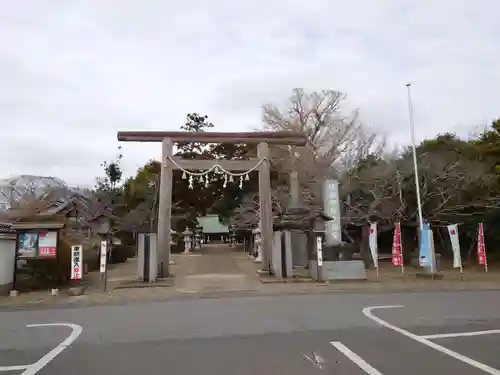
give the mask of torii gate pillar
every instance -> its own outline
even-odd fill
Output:
[[[262,251],[263,269],[266,270],[272,269],[270,264],[272,257],[273,226],[272,217],[272,210],[271,187],[270,177],[269,146],[265,141],[258,144],[257,152],[259,160],[264,160],[259,167],[259,195],[260,217],[262,245]]]
[[[159,194],[158,223],[158,232],[159,268],[160,277],[168,277],[170,274],[169,270],[170,260],[171,228],[172,187],[172,182],[173,176],[172,169],[172,165],[169,159],[173,154],[173,143],[171,138],[164,138],[162,142],[162,162],[160,184]]]

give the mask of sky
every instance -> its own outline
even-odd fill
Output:
[[[267,103],[283,106],[295,86],[309,90],[333,89],[347,93],[348,107],[360,109],[361,120],[402,145],[410,141],[405,83],[411,82],[417,141],[449,130],[465,137],[500,116],[500,25],[498,18],[500,3],[496,0],[349,0],[272,0],[235,1],[229,0],[147,0],[19,0],[3,2],[0,12],[0,122],[1,129],[0,178],[20,174],[56,176],[73,185],[93,185],[96,176],[102,174],[101,162],[115,158],[118,130],[178,130],[189,112],[206,113],[219,131],[245,131],[262,127],[261,106]],[[160,144],[124,143],[122,148],[124,173],[131,176],[147,160],[160,157]]]

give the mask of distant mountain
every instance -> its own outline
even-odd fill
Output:
[[[29,175],[21,175],[9,178],[0,179],[0,211],[10,207],[10,201],[15,200],[21,195],[29,191],[33,192],[35,195],[40,196],[48,190],[56,189],[60,189],[61,195],[65,196],[73,192],[78,192],[82,193],[89,189],[83,189],[76,187],[70,187],[62,180],[56,177],[52,177]]]

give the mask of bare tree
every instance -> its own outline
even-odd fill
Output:
[[[260,218],[259,213],[259,198],[257,194],[253,195],[247,195],[239,206],[234,211],[229,223],[239,229],[250,229],[257,226]],[[285,185],[274,188],[271,193],[273,219],[275,220],[285,213],[288,209],[290,196],[289,193],[289,187]],[[309,191],[306,188],[302,193],[303,205],[312,212],[317,212],[322,211],[322,207],[317,204],[315,196]]]
[[[395,221],[418,224],[417,206],[412,156],[407,154],[397,158],[374,159],[361,164],[342,180],[341,189],[344,205],[343,221],[360,227],[371,221],[378,221],[383,232],[384,228],[392,228]],[[473,215],[482,214],[487,210],[499,206],[496,197],[486,195],[495,182],[495,176],[488,171],[488,166],[476,161],[467,159],[454,152],[426,152],[418,157],[421,196],[424,216],[430,223],[441,224],[463,220]]]
[[[259,194],[249,194],[243,198],[242,202],[234,211],[229,223],[239,229],[249,229],[258,225],[260,219],[259,202]],[[271,191],[272,212],[273,216],[279,216],[286,210],[287,200],[287,196],[283,189],[283,188],[277,190],[275,189]]]
[[[45,192],[42,193],[36,192],[28,187],[28,188],[24,190],[16,189],[19,193],[14,200],[10,201],[10,208],[2,213],[3,219],[11,221],[30,217],[47,208],[52,203],[64,197],[66,195],[58,188],[47,188]]]
[[[496,182],[496,176],[490,172],[489,166],[477,161],[468,159],[455,153],[447,152],[429,152],[419,156],[419,169],[422,203],[425,216],[430,222],[439,223],[447,223],[451,220],[463,220],[473,215],[482,214],[489,209],[499,207],[498,198],[488,193]],[[414,184],[410,183],[413,176],[413,167],[409,160],[405,160],[403,168],[406,176],[404,189],[410,197],[414,197]],[[406,210],[406,220],[416,220],[416,210]],[[414,207],[415,203],[408,205]]]
[[[285,110],[280,110],[277,106],[270,104],[263,106],[263,119],[266,129],[273,130],[300,132],[306,134],[309,140],[305,147],[297,148],[272,148],[273,163],[278,165],[279,169],[285,172],[294,169],[298,171],[301,184],[309,189],[315,196],[317,201],[320,202],[320,184],[325,178],[338,177],[345,171],[355,167],[358,162],[370,154],[383,152],[385,145],[385,140],[359,121],[358,111],[354,111],[347,116],[343,114],[343,105],[346,99],[346,94],[333,90],[326,90],[319,92],[306,93],[301,89],[294,89]]]
[[[387,160],[375,159],[374,161],[365,165],[358,165],[358,169],[352,169],[349,174],[346,174],[341,185],[341,196],[344,203],[343,221],[357,226],[362,226],[372,221],[376,221],[381,225],[392,225],[394,221],[400,220],[403,216],[405,208],[405,203],[402,198],[401,179],[396,160]]]

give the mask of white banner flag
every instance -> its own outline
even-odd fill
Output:
[[[82,246],[80,245],[75,245],[71,247],[71,279],[74,280],[81,280],[83,275],[83,261],[82,256],[83,258]]]
[[[454,263],[453,267],[456,268],[462,268],[461,254],[459,240],[458,230],[458,226],[457,224],[453,224],[447,226],[451,242],[453,252],[454,256]]]
[[[101,241],[100,263],[100,273],[103,274],[106,272],[107,260],[107,242],[105,241]]]
[[[378,268],[378,253],[377,232],[377,223],[371,223],[370,226],[369,241],[369,245],[374,265],[375,268]]]

